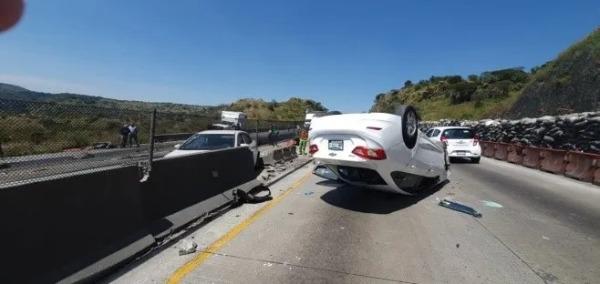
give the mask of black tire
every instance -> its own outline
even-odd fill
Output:
[[[416,144],[418,136],[418,116],[416,110],[411,106],[401,106],[397,112],[397,114],[401,115],[402,119],[401,123],[402,131],[402,135],[405,146],[409,149],[414,148]]]
[[[479,164],[480,160],[480,157],[476,157],[478,158],[472,158],[471,161],[472,163]]]

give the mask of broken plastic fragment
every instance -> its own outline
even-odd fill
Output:
[[[327,167],[320,165],[319,165],[313,170],[313,174],[314,174],[320,177],[331,180],[337,180],[338,178],[336,174]]]
[[[502,208],[504,207],[500,204],[492,201],[482,200],[482,202],[485,206],[495,208]]]
[[[472,215],[473,216],[478,218],[482,216],[481,214],[474,209],[468,206],[459,203],[454,201],[449,200],[445,198],[441,201],[439,203],[440,206],[448,208],[457,211]]]
[[[180,247],[179,254],[180,256],[188,254],[193,253],[195,252],[197,248],[197,244],[193,241],[192,241],[185,239],[184,239]]]

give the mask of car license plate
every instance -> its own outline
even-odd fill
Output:
[[[343,140],[329,140],[328,146],[329,150],[342,151],[343,149]]]
[[[457,155],[461,156],[465,156],[466,154],[467,153],[463,151],[459,151],[458,150]]]

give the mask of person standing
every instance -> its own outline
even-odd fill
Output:
[[[129,131],[129,144],[132,148],[135,140],[135,143],[136,147],[139,147],[138,136],[137,138],[138,132],[138,130],[136,126],[133,123],[128,127]]]
[[[308,131],[306,128],[302,128],[300,131],[299,138],[299,149],[300,155],[307,155],[306,148],[308,140]]]
[[[129,137],[130,130],[127,124],[125,124],[120,130],[119,132],[121,136],[121,147],[123,148],[127,146],[127,144]]]
[[[274,125],[272,124],[271,124],[268,135],[269,142],[274,146],[275,146],[275,137],[276,133],[275,132],[276,130]]]

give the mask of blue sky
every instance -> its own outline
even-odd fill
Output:
[[[365,1],[300,0],[296,1],[256,0],[175,1],[153,0],[28,0],[24,17],[16,27],[0,36],[0,82],[14,83],[34,90],[54,92],[75,92],[112,98],[210,105],[229,102],[246,97],[281,100],[296,97],[315,99],[332,109],[348,112],[368,111],[377,93],[400,87],[406,79],[416,81],[435,75],[466,75],[494,69],[518,66],[531,67],[552,59],[564,48],[584,37],[600,24],[600,1],[594,1]]]

